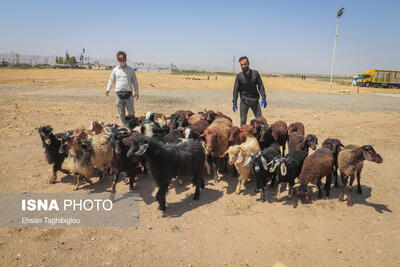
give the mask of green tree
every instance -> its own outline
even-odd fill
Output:
[[[75,56],[73,56],[69,58],[69,60],[68,64],[71,65],[76,65],[77,61]]]
[[[55,60],[56,64],[59,64],[59,59],[57,55]]]
[[[65,58],[65,62],[63,63],[68,64],[69,64],[70,57],[68,51],[66,51]]]
[[[58,64],[64,64],[64,60],[63,57],[58,57]]]

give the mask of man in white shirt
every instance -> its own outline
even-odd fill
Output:
[[[126,109],[129,116],[135,116],[134,107],[134,97],[137,100],[139,99],[138,83],[135,72],[132,68],[126,65],[127,58],[125,52],[119,51],[117,54],[117,58],[119,65],[114,68],[111,73],[108,84],[107,89],[105,93],[107,97],[114,83],[116,83],[115,94],[116,92],[116,104],[122,123],[126,128],[125,109]],[[132,85],[134,88],[134,96],[133,98],[132,89]]]

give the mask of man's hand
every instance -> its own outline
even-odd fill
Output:
[[[238,109],[238,108],[237,104],[233,104],[233,107],[232,108],[235,113]]]
[[[261,102],[261,104],[265,109],[267,105],[267,101],[263,99]]]
[[[107,90],[106,89],[105,95],[108,96],[109,96],[109,92],[111,91]]]
[[[139,94],[137,92],[135,95],[135,100],[138,100],[139,98]]]

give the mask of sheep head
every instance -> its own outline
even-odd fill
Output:
[[[206,150],[209,152],[212,152],[213,148],[215,148],[217,145],[218,144],[217,139],[217,134],[215,130],[210,129],[206,129],[202,135],[200,135],[200,137],[204,137]]]
[[[377,153],[371,145],[364,145],[361,147],[361,151],[365,160],[371,161],[379,164],[383,162],[383,158]]]
[[[35,129],[38,130],[38,131],[43,142],[47,145],[51,145],[51,137],[50,137],[52,133],[53,129],[50,125],[45,125],[47,126],[42,126]]]
[[[139,137],[135,139],[134,139],[130,148],[128,152],[127,153],[127,157],[130,158],[134,156],[142,156],[148,151],[149,145],[148,141],[144,138]]]
[[[238,127],[234,126],[232,126],[230,130],[229,137],[229,142],[233,142],[237,140],[238,140],[240,132],[240,129]]]
[[[307,146],[311,148],[312,150],[316,150],[316,146],[318,145],[318,138],[313,134],[308,134],[306,137],[306,142]]]

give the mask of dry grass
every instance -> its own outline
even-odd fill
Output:
[[[0,69],[0,86],[46,88],[86,89],[104,90],[107,85],[110,71],[106,70],[54,69]],[[198,75],[174,75],[167,73],[137,73],[141,90],[163,89],[168,90],[232,90],[235,76],[218,76],[218,80],[215,80],[215,76],[210,76],[210,80],[206,80],[206,76]],[[304,81],[299,78],[285,77],[263,77],[266,90],[271,91],[319,92],[332,93],[337,93],[343,90],[352,93],[356,93],[357,88],[350,86],[336,83],[331,89],[328,82],[310,78]],[[393,89],[360,88],[360,92],[376,92],[399,93],[399,90]],[[186,79],[190,77],[201,79],[197,80]]]

